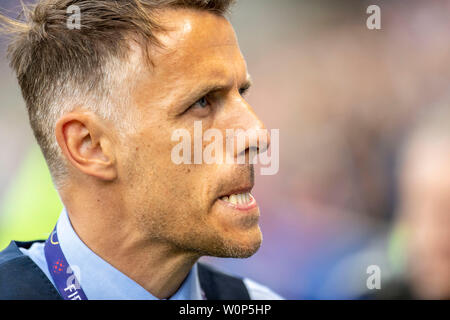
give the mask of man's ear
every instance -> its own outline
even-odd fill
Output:
[[[108,134],[108,127],[94,114],[90,112],[80,111],[74,111],[63,116],[57,121],[55,131],[56,139],[62,151],[62,153],[71,164],[80,171],[85,174],[106,181],[111,181],[117,178],[116,158],[114,152],[114,144],[111,138]]]

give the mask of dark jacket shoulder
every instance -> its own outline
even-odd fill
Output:
[[[198,269],[200,285],[208,300],[252,300],[242,278],[237,277],[224,273],[209,265],[202,263],[198,263]]]
[[[33,243],[41,241],[29,242],[12,242],[7,248],[0,252],[0,300],[59,300],[61,297],[48,278],[36,264],[27,256],[20,251],[19,247],[28,249]]]

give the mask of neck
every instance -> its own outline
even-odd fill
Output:
[[[67,209],[73,227],[78,236],[90,249],[103,259],[139,284],[154,296],[160,299],[168,299],[178,290],[199,257],[197,254],[183,251],[164,241],[150,240],[137,230],[135,224],[126,222],[125,217],[121,216],[111,208],[100,207],[102,208],[77,208],[70,205]]]

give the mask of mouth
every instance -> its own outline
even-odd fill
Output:
[[[228,195],[221,196],[218,200],[229,207],[242,211],[248,211],[256,207],[257,207],[257,203],[255,199],[250,192],[252,190],[248,189],[243,191],[233,192]]]

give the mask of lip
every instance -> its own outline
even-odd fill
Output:
[[[241,187],[227,191],[227,193],[225,193],[221,194],[218,198],[219,199],[223,197],[228,196],[235,194],[250,193],[251,193],[252,189],[253,189],[253,185],[251,185],[247,186]],[[253,196],[252,197],[254,200]]]
[[[249,211],[257,207],[258,206],[257,203],[256,199],[249,193],[251,198],[251,200],[249,203],[243,204],[234,204],[223,200],[219,198],[218,199],[219,202],[224,205],[230,208],[235,209],[241,211]],[[248,191],[243,191],[246,192],[250,192]],[[238,192],[241,193],[243,192]],[[231,193],[234,194],[236,193]]]

